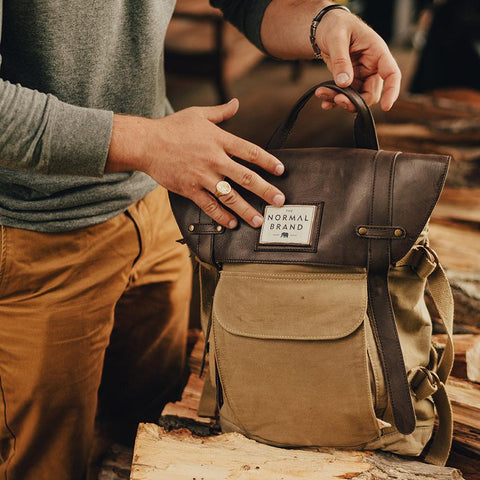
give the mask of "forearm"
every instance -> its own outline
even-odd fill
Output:
[[[273,0],[266,9],[261,26],[261,38],[266,51],[273,56],[282,59],[299,59],[303,58],[310,59],[314,57],[313,50],[309,39],[311,22],[321,9],[335,3],[327,0]],[[328,13],[328,15],[335,15],[342,14],[339,10],[335,10]]]
[[[54,96],[45,94],[0,79],[0,167],[43,174],[63,174],[87,176],[102,176],[111,134],[112,113],[107,111],[84,108],[64,103]]]
[[[144,147],[146,143],[146,132],[148,128],[148,123],[152,121],[143,117],[116,114],[113,118],[113,123],[112,134],[105,169],[105,173],[109,173],[138,170],[146,172],[148,167],[145,163],[147,157],[147,153]]]

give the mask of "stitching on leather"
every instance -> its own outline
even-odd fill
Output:
[[[396,161],[400,153],[401,152],[396,152],[391,160],[390,169],[390,174],[388,195],[389,221],[392,224],[393,208],[392,209],[393,198],[394,172]],[[395,348],[399,357],[403,359],[403,355],[400,344],[395,317],[392,304],[386,299],[387,308],[391,311],[393,323],[393,332],[396,340],[395,344]],[[400,368],[400,374],[405,383],[408,385],[408,382],[406,373],[405,368]],[[388,241],[387,246],[387,251],[390,264],[391,258],[391,241]],[[395,401],[392,395],[392,403],[393,411],[397,410],[394,405]],[[385,279],[387,291],[387,294],[389,290],[388,283],[388,278]]]
[[[391,394],[392,390],[391,385],[391,379],[390,375],[394,373],[389,370],[383,346],[382,338],[379,334],[380,344],[380,349],[384,358],[384,365],[386,374],[385,377],[392,406],[392,412],[396,423],[398,419],[398,415],[402,409],[397,409],[395,396]],[[403,358],[399,341],[394,314],[391,305],[388,300],[388,298],[381,298],[382,302],[387,308],[387,310],[391,310],[391,319],[393,328],[392,332],[395,338],[396,342],[394,342],[396,353],[400,353],[400,358]],[[391,203],[393,167],[399,152],[397,152],[391,157],[390,162],[388,198],[389,214],[390,220],[391,222]],[[382,276],[379,277],[387,293],[388,293],[388,278],[385,274],[385,278]],[[375,312],[372,306],[370,309],[375,326],[379,324],[375,316]],[[371,282],[369,281],[367,286],[369,299],[373,294]],[[402,379],[406,381],[406,373],[403,368],[400,372]],[[388,242],[387,247],[387,252],[389,255],[389,264],[390,262],[390,248],[391,242]],[[371,219],[373,216],[374,202],[372,202]],[[372,243],[370,240],[370,248]],[[384,321],[384,319],[380,319],[379,320]],[[372,197],[373,197],[375,192],[374,191]]]
[[[443,168],[443,172],[436,193],[435,198],[427,212],[426,216],[424,217],[422,222],[415,224],[413,229],[413,233],[419,231],[418,236],[423,228],[427,223],[436,205],[445,181],[448,171],[449,166],[449,162],[446,162]],[[405,249],[401,250],[398,260],[408,253],[408,250],[412,247],[409,244],[409,247],[406,251]],[[452,156],[448,156],[450,162],[452,160]],[[398,152],[398,154],[402,154],[402,152]]]

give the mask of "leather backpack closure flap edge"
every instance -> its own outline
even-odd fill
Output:
[[[366,267],[368,262],[368,239],[390,240],[391,244],[391,264],[400,260],[414,244],[427,222],[437,202],[446,179],[450,156],[377,151],[354,148],[306,148],[301,149],[283,149],[271,151],[285,164],[286,172],[279,178],[249,164],[250,168],[284,192],[286,197],[285,205],[297,206],[298,215],[293,211],[286,217],[285,210],[268,208],[263,200],[229,180],[233,187],[265,217],[264,227],[256,230],[241,220],[236,230],[221,229],[189,199],[170,193],[172,208],[183,236],[191,251],[203,261],[213,264],[249,262]],[[376,199],[376,205],[391,206],[389,225],[371,225],[371,212],[375,181],[385,181],[376,177],[375,163],[395,157],[389,185],[382,189],[390,198]],[[281,238],[291,230],[308,227],[308,222],[312,223],[309,241],[298,244],[289,242],[287,237]],[[267,235],[265,229],[278,230],[282,242],[262,244],[261,237]]]

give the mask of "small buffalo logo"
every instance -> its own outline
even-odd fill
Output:
[[[288,238],[289,235],[288,232],[282,232],[281,234],[281,238]]]

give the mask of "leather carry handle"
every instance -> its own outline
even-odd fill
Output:
[[[316,85],[310,89],[300,98],[283,123],[279,126],[270,139],[267,144],[266,149],[270,150],[283,148],[293,128],[299,113],[308,101],[313,95],[316,89],[320,87],[326,87],[343,94],[351,101],[356,108],[357,112],[354,125],[355,147],[360,148],[378,150],[379,148],[375,125],[371,111],[361,96],[357,91],[350,87],[343,88],[338,86],[332,81],[328,81]]]

